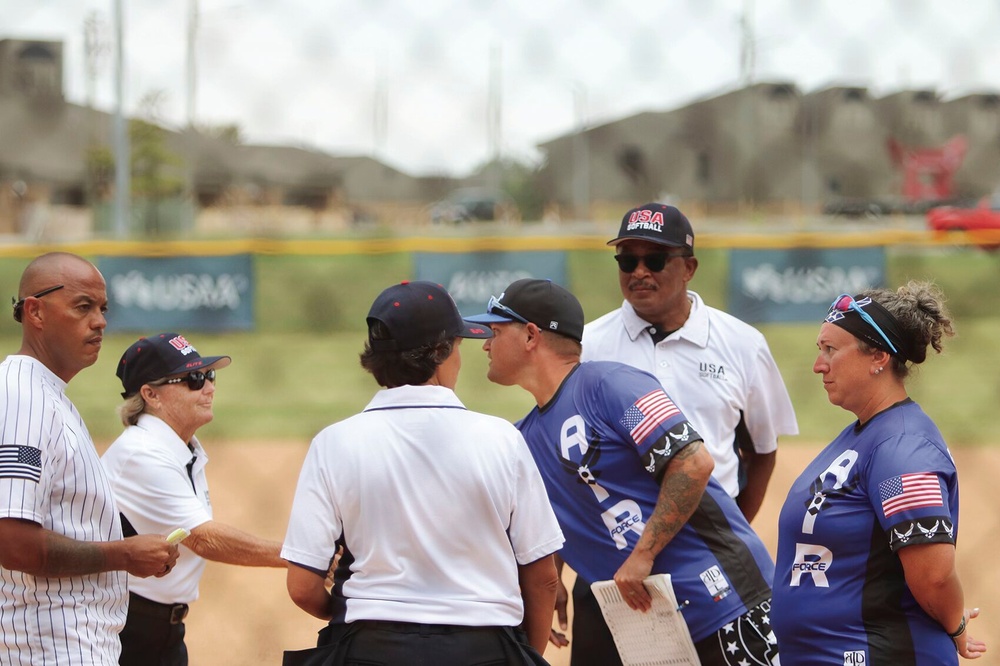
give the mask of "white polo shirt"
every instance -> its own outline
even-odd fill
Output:
[[[526,565],[560,549],[564,540],[537,469],[518,430],[505,420],[467,410],[451,389],[439,386],[406,386],[379,391],[363,412],[326,428],[314,438],[301,470],[281,557],[321,572],[328,568],[341,533],[355,559],[341,596],[334,599],[334,621],[378,620],[475,626],[517,626],[523,620],[523,605],[518,582],[517,564]]]
[[[135,426],[128,426],[108,449],[101,459],[107,471],[121,511],[139,534],[168,534],[178,527],[192,530],[213,518],[205,469],[208,457],[197,438],[192,438],[193,452],[167,423],[150,414],[141,414]],[[205,560],[180,543],[178,560],[169,575],[160,578],[128,576],[129,590],[145,598],[165,604],[190,603],[197,599],[199,582],[205,567]],[[195,460],[190,478],[186,467],[193,456]]]
[[[716,463],[713,475],[733,498],[739,494],[739,459],[736,453],[736,429],[742,416],[756,452],[766,454],[777,450],[777,437],[798,434],[798,426],[787,391],[763,335],[753,327],[726,313],[706,305],[697,293],[688,291],[692,306],[688,320],[682,327],[654,346],[649,330],[650,324],[639,317],[627,300],[621,307],[586,325],[584,332],[582,361],[609,360],[622,362],[653,374],[703,438]]]
[[[15,518],[34,522],[51,531],[78,541],[114,541],[122,538],[116,503],[108,480],[86,426],[65,391],[67,385],[37,359],[14,354],[0,364],[0,518]],[[118,635],[125,623],[127,595],[125,571],[116,571],[80,576],[47,578],[0,568],[0,665],[33,666],[40,664],[87,664],[116,665],[121,649]]]

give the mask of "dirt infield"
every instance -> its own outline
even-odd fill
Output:
[[[245,568],[209,563],[201,585],[201,599],[193,605],[187,624],[187,641],[193,666],[227,666],[233,664],[281,664],[282,650],[311,647],[322,624],[297,609],[286,596],[284,571]],[[216,446],[207,441],[212,499],[216,518],[266,537],[282,540],[297,477],[307,447],[306,443],[230,443]],[[971,625],[970,634],[987,641],[993,654],[1000,652],[1000,575],[994,559],[1000,551],[1000,518],[997,511],[996,486],[1000,477],[1000,449],[968,448],[954,450],[960,476],[962,493],[959,568],[968,604],[980,606],[983,615]],[[764,507],[753,524],[773,554],[776,541],[776,517],[787,488],[818,449],[812,445],[785,445],[779,453],[778,463]],[[550,647],[544,656],[555,666],[568,664],[568,651]],[[993,655],[976,663],[999,663]]]

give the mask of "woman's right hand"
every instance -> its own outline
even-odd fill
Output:
[[[967,630],[953,638],[958,652],[963,658],[970,659],[979,659],[986,650],[985,642],[974,639]],[[967,622],[977,617],[980,611],[977,607],[971,609],[967,609],[965,617]]]

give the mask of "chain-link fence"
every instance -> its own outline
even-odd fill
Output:
[[[11,185],[25,186],[53,205],[112,198],[115,186],[93,146],[117,150],[110,122],[121,90],[124,113],[165,126],[162,180],[153,197],[184,196],[204,208],[247,205],[259,208],[232,219],[259,220],[261,206],[298,207],[315,212],[303,230],[394,218],[431,220],[431,205],[458,188],[476,186],[458,197],[486,202],[487,216],[509,216],[497,207],[507,194],[519,205],[515,218],[575,220],[613,217],[623,204],[670,198],[706,215],[748,212],[879,214],[892,211],[921,212],[921,202],[979,198],[1000,184],[1000,50],[994,37],[1000,27],[1000,4],[970,0],[958,7],[929,1],[901,3],[683,0],[675,3],[551,2],[458,2],[454,0],[268,3],[257,0],[172,0],[156,4],[58,0],[27,4],[0,0],[6,17],[3,38],[61,44],[55,75],[44,73],[44,52],[4,51],[0,103],[55,86],[65,102],[99,111],[90,143],[69,140],[33,162],[24,156],[36,143],[0,151],[6,215],[24,199]],[[26,113],[27,131],[11,125],[19,113],[7,112],[0,130],[33,138],[45,131],[36,114]],[[251,155],[246,144],[282,145],[295,148]],[[72,123],[72,117],[50,111],[54,123]],[[478,216],[460,201],[457,216]],[[120,43],[123,67],[119,82],[116,55]]]

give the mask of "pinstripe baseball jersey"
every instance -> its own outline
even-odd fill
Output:
[[[612,362],[584,362],[565,378],[556,395],[542,408],[535,408],[518,424],[539,469],[567,542],[559,555],[587,582],[611,579],[634,548],[654,510],[660,491],[660,481],[670,460],[684,447],[701,439],[653,375],[624,364]],[[712,477],[694,514],[653,561],[652,573],[670,573],[678,600],[690,602],[683,615],[695,642],[701,640],[769,598],[773,565],[764,545],[750,527],[734,501]]]
[[[0,363],[0,518],[14,518],[32,521],[53,532],[81,541],[109,541],[123,538],[110,486],[92,441],[78,411],[65,394],[66,383],[32,357],[13,355]],[[118,634],[124,625],[127,603],[126,574],[122,571],[63,578],[46,578],[0,568],[0,664],[19,666],[38,666],[44,664],[117,664],[120,647]]]

